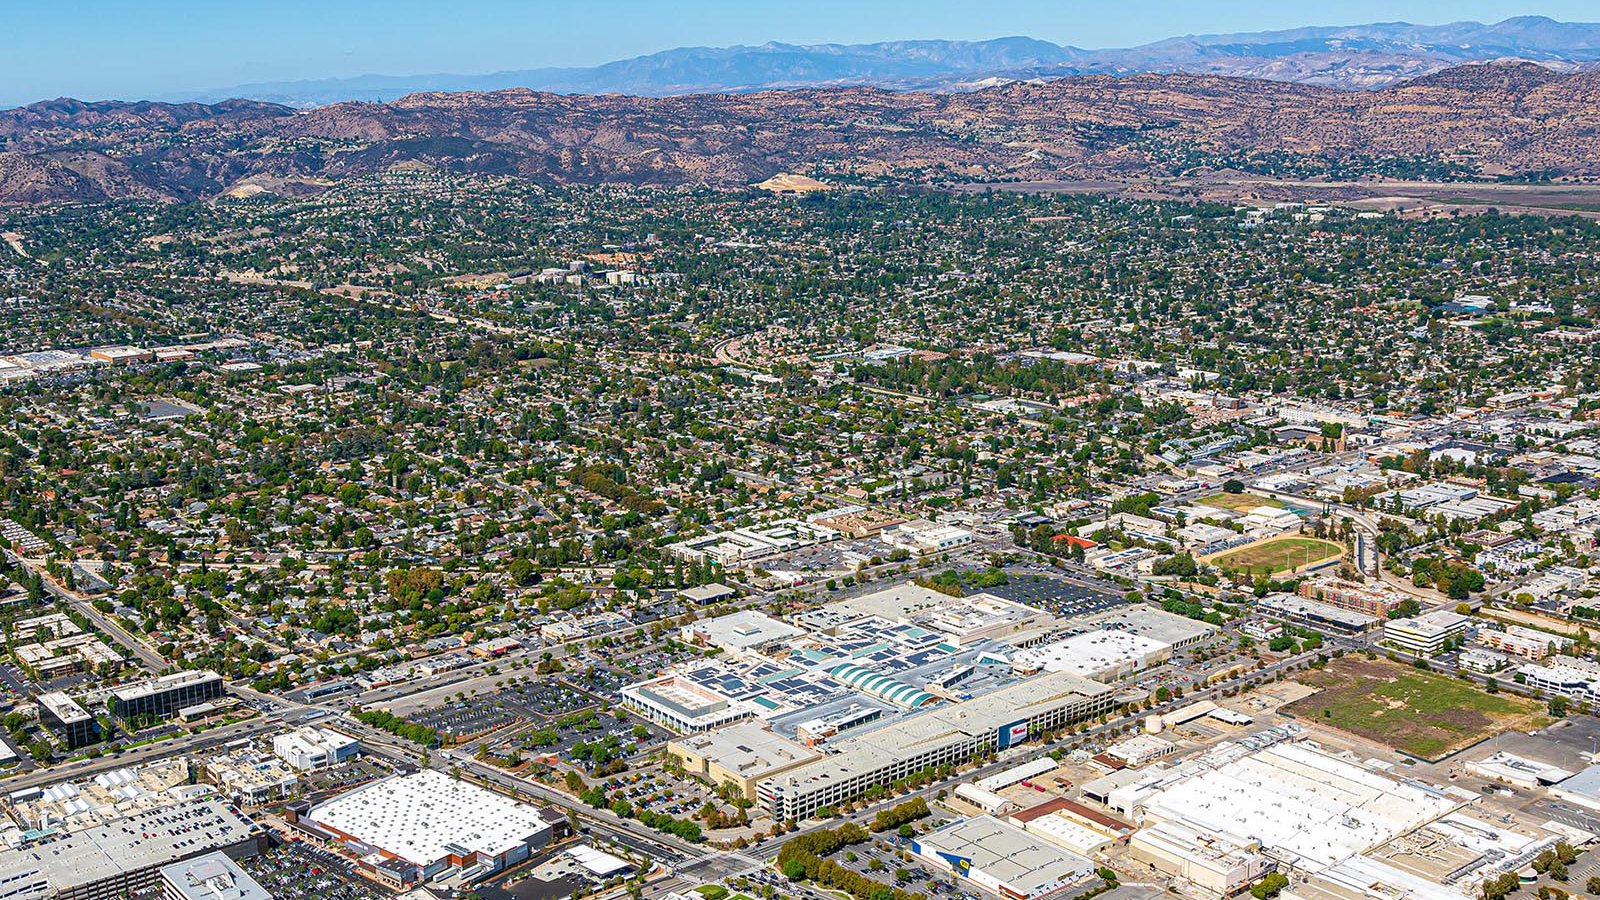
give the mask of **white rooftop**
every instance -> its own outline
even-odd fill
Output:
[[[451,855],[447,845],[454,844],[483,855],[497,856],[550,828],[533,807],[432,770],[424,770],[414,774],[383,779],[350,792],[311,810],[311,820],[423,867]]]
[[[1173,820],[1217,832],[1241,832],[1260,841],[1267,854],[1306,871],[1320,871],[1456,810],[1464,801],[1416,782],[1402,781],[1300,743],[1277,745],[1242,757],[1170,785],[1145,802],[1145,817],[1155,821]]]

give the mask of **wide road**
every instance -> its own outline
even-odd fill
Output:
[[[45,569],[43,561],[21,557],[7,548],[5,556],[39,578],[48,593],[66,602],[76,611],[82,614],[139,660],[151,672],[158,673],[168,668],[168,662],[144,643],[113,620],[96,609],[88,598],[57,583]]]

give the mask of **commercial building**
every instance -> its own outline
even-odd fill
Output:
[[[217,673],[204,670],[192,670],[173,673],[155,678],[122,686],[113,690],[110,697],[111,712],[120,720],[141,716],[168,718],[183,708],[221,697],[225,691],[224,680]]]
[[[299,786],[300,780],[298,772],[278,757],[254,748],[247,747],[206,758],[202,767],[205,780],[215,785],[224,796],[241,805],[252,806],[263,805],[290,797]]]
[[[731,587],[720,583],[711,583],[704,585],[686,588],[678,592],[678,599],[702,606],[734,598],[737,592]]]
[[[1295,591],[1302,597],[1381,618],[1387,617],[1391,611],[1406,600],[1405,596],[1394,591],[1329,577],[1313,577],[1302,582]]]
[[[1176,649],[1182,649],[1202,642],[1220,630],[1212,624],[1171,613],[1142,602],[1118,607],[1082,620],[1081,624],[1087,628],[1128,632],[1166,644]]]
[[[805,819],[823,806],[834,806],[857,797],[874,786],[886,785],[929,767],[960,761],[1026,741],[1035,731],[1050,730],[1112,711],[1115,704],[1113,689],[1069,673],[1047,673],[961,703],[940,706],[905,717],[870,732],[833,743],[834,754],[761,781],[757,786],[761,803],[775,819]]]
[[[147,349],[128,346],[114,346],[91,350],[89,354],[91,359],[115,365],[129,365],[150,362],[155,359],[154,353]]]
[[[1554,662],[1548,665],[1530,663],[1519,667],[1516,672],[1523,676],[1526,686],[1548,693],[1560,695],[1572,699],[1589,702],[1600,702],[1600,674],[1562,662]],[[1557,660],[1567,660],[1567,657],[1558,657]]]
[[[837,538],[838,532],[795,519],[782,519],[755,526],[734,529],[694,538],[670,545],[667,549],[672,553],[685,559],[713,561],[725,566],[738,566]]]
[[[1380,619],[1372,615],[1345,609],[1315,600],[1310,600],[1287,593],[1271,593],[1259,599],[1255,607],[1261,614],[1292,624],[1320,630],[1329,630],[1346,634],[1356,634],[1372,630],[1380,624]]]
[[[100,726],[96,718],[65,693],[57,691],[39,695],[36,699],[41,723],[58,737],[66,748],[70,750],[96,743],[101,740]]]
[[[161,884],[161,869],[174,863],[218,851],[235,859],[257,855],[261,849],[263,833],[255,823],[213,795],[184,800],[77,831],[54,835],[19,847],[0,849],[0,895],[10,900],[118,900],[131,893],[151,891]]]
[[[941,635],[958,647],[988,639],[1020,646],[1040,639],[1060,625],[1059,619],[1047,611],[985,593],[954,597],[911,582],[835,603],[796,618],[800,624],[821,629],[833,628],[853,618],[876,616],[900,625],[913,625]]]
[[[1446,610],[1436,610],[1413,617],[1393,620],[1385,624],[1383,639],[1401,650],[1420,655],[1431,656],[1441,652],[1447,642],[1466,637],[1471,629],[1473,621],[1470,617]]]
[[[532,851],[550,842],[551,828],[536,808],[432,770],[424,770],[410,775],[389,777],[356,789],[311,809],[306,817],[363,856],[371,853],[411,863],[428,879],[452,867],[489,873],[526,859]]]
[[[754,610],[743,610],[710,619],[701,620],[682,626],[681,638],[690,643],[713,646],[736,655],[789,641],[805,633],[801,629]]]
[[[956,526],[938,524],[921,520],[915,520],[884,528],[880,533],[881,540],[893,547],[903,548],[915,553],[925,555],[946,552],[972,543],[976,537],[973,532]]]
[[[735,784],[747,799],[757,800],[757,782],[820,758],[821,752],[774,733],[759,723],[748,721],[731,725],[708,734],[697,734],[670,741],[666,749],[668,755],[675,758],[685,771],[717,786],[729,783]]]
[[[1510,625],[1503,630],[1479,629],[1475,637],[1476,642],[1488,648],[1530,660],[1540,660],[1554,653],[1560,652],[1574,644],[1572,639],[1522,626]]]
[[[360,753],[360,745],[357,739],[329,729],[313,726],[307,726],[288,733],[276,735],[272,744],[274,754],[298,771],[305,771],[323,768],[349,760]]]
[[[1097,630],[1071,636],[1049,644],[1019,651],[1012,659],[1013,669],[1019,673],[1032,674],[1040,671],[1067,672],[1096,681],[1108,682],[1163,663],[1171,657],[1171,645],[1127,631]]]
[[[1258,841],[1226,832],[1203,831],[1179,822],[1162,822],[1136,832],[1129,841],[1127,858],[1179,883],[1181,893],[1212,897],[1228,897],[1243,891],[1273,868],[1272,864],[1262,852]]]
[[[912,841],[912,852],[932,865],[939,866],[970,884],[1004,900],[1040,900],[1066,893],[1094,876],[1095,866],[1090,860],[988,815],[982,815],[952,822]]]
[[[1281,867],[1304,872],[1318,872],[1384,844],[1452,812],[1469,802],[1470,796],[1398,777],[1328,754],[1308,742],[1281,742],[1251,752],[1243,741],[1223,744],[1196,759],[1111,791],[1111,807],[1127,809],[1147,826],[1171,822],[1167,843],[1175,846],[1182,835],[1235,835],[1244,822],[1251,840],[1259,842],[1261,852]],[[1206,844],[1190,841],[1190,854],[1200,860],[1215,851]]]
[[[675,675],[668,675],[626,687],[620,692],[624,704],[653,721],[679,732],[685,733],[707,731],[750,717],[755,712],[749,704],[732,699],[694,681]]]
[[[214,852],[160,868],[163,900],[273,900],[272,895],[225,853]]]
[[[1087,856],[1125,838],[1133,832],[1132,826],[1073,800],[1058,797],[1034,807],[1013,814],[1007,818],[1008,822],[1071,851]]]

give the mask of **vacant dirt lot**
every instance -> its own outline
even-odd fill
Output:
[[[1349,656],[1330,661],[1325,668],[1305,673],[1298,679],[1320,691],[1284,707],[1282,711],[1306,721],[1337,728],[1422,759],[1437,760],[1495,734],[1512,729],[1531,730],[1548,723],[1541,706],[1534,701],[1507,694],[1489,694],[1467,682],[1388,661]]]

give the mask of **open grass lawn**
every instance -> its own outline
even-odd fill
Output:
[[[1291,704],[1283,710],[1305,721],[1331,726],[1426,760],[1436,760],[1488,737],[1511,729],[1533,730],[1549,722],[1540,703],[1514,695],[1486,693],[1472,683],[1394,663],[1348,655],[1300,675],[1297,679],[1321,691]]]
[[[1247,512],[1260,507],[1283,508],[1286,504],[1275,499],[1243,493],[1231,493],[1221,492],[1202,499],[1196,502],[1202,505],[1239,512]]]
[[[1338,544],[1314,538],[1295,536],[1284,536],[1231,550],[1208,560],[1211,564],[1247,572],[1263,571],[1270,573],[1301,567],[1339,556],[1344,549]]]

